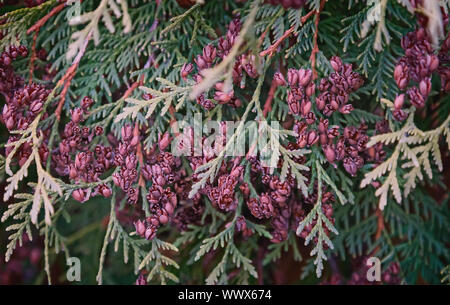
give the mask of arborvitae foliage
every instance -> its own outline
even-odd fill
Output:
[[[2,103],[0,161],[1,202],[0,283],[65,283],[66,259],[78,256],[82,265],[81,281],[89,284],[135,283],[241,284],[300,283],[366,284],[367,258],[378,257],[383,265],[380,283],[437,283],[449,281],[449,204],[447,191],[450,138],[450,89],[448,0],[317,0],[295,1],[231,0],[176,0],[14,1],[0,0],[0,98]],[[31,264],[16,265],[30,257]],[[269,139],[265,146],[259,143],[264,137]]]

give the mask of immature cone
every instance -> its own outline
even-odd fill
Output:
[[[407,113],[401,109],[397,109],[392,112],[394,119],[398,121],[404,121],[407,117]]]
[[[339,110],[339,112],[343,113],[344,114],[348,114],[354,109],[353,106],[354,105],[348,104],[347,105],[343,105]]]
[[[424,96],[420,93],[418,88],[416,87],[412,87],[407,90],[407,92],[408,96],[411,103],[417,108],[421,108],[425,106],[425,100]]]
[[[106,185],[101,185],[99,191],[99,193],[103,196],[107,198],[111,196],[112,195],[112,191],[111,188],[110,188]]]
[[[320,118],[319,125],[318,124],[318,129],[320,133],[326,133],[328,128],[329,122],[329,120],[327,119]]]
[[[186,79],[189,74],[193,71],[194,67],[192,63],[185,63],[182,68],[180,73],[182,78],[185,79]]]
[[[170,138],[170,134],[167,132],[160,138],[159,143],[158,141],[160,151],[164,151],[170,144],[171,140]]]
[[[397,96],[394,102],[394,108],[397,109],[401,109],[404,103],[405,95],[406,94],[401,94]]]
[[[247,205],[249,209],[253,216],[259,219],[265,218],[269,218],[273,216],[274,210],[271,197],[266,193],[264,193],[260,196],[259,200],[254,198],[250,198],[247,202]]]
[[[83,189],[78,189],[74,191],[73,190],[72,196],[74,199],[80,202],[83,202],[85,198],[85,193]]]
[[[307,139],[307,144],[310,146],[314,145],[319,139],[319,137],[315,131],[310,131],[312,132],[309,132]]]
[[[145,234],[145,230],[146,230],[144,222],[140,220],[139,220],[134,223],[134,224],[137,234],[141,236]]]
[[[422,96],[427,97],[429,94],[431,90],[431,80],[428,76],[427,78],[422,79],[419,85],[419,90]]]
[[[315,90],[316,86],[315,88],[315,84],[314,82],[310,82],[308,86],[306,87],[305,92],[308,97],[310,97],[314,94]]]
[[[312,105],[311,101],[302,100],[304,101],[301,102],[300,109],[303,116],[307,116],[308,112],[309,114],[312,106]]]
[[[323,94],[319,95],[316,99],[316,105],[318,109],[318,110],[322,111],[325,107],[326,105],[325,96],[326,95]]]
[[[351,176],[355,176],[357,171],[357,166],[355,162],[352,158],[348,157],[344,159],[343,164],[345,169]]]
[[[343,63],[341,59],[337,56],[333,56],[330,60],[330,63],[335,71],[340,71],[343,65]]]
[[[293,69],[289,69],[288,72],[287,76],[288,82],[291,87],[297,87],[298,85],[298,79],[299,75],[297,70]]]
[[[300,103],[294,99],[289,99],[288,97],[288,102],[289,110],[290,110],[292,114],[298,115],[300,112]]]
[[[308,85],[312,78],[312,71],[310,70],[300,69],[299,71],[298,69],[299,84],[304,87],[305,87]]]
[[[405,89],[409,81],[409,77],[408,66],[407,66],[403,64],[398,64],[400,65],[397,65],[394,71],[394,78],[396,82],[398,87],[403,90],[404,89]]]
[[[328,145],[327,144],[324,148],[325,155],[327,159],[330,163],[334,162],[336,158],[336,155],[334,150],[332,146]]]
[[[286,84],[286,79],[285,81],[284,77],[280,72],[276,72],[274,75],[274,80],[277,86],[285,86]]]
[[[87,110],[93,105],[94,102],[91,97],[85,96],[82,101],[81,103],[81,107],[86,111]]]

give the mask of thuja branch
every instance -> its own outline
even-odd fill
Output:
[[[246,42],[246,38],[250,33],[253,28],[253,24],[255,20],[257,11],[259,6],[260,0],[255,0],[252,4],[252,8],[243,26],[241,31],[238,36],[234,42],[233,46],[228,55],[224,58],[222,62],[213,68],[209,69],[202,70],[203,79],[200,83],[196,84],[190,94],[190,98],[193,99],[197,98],[200,94],[208,90],[215,84],[221,80],[227,75],[232,76],[228,71],[233,68],[236,56],[238,56],[240,49]],[[229,88],[225,88],[224,91],[229,91]],[[224,83],[229,85],[229,81]]]
[[[37,58],[36,53],[36,43],[38,35],[38,31],[36,31],[33,36],[32,50],[30,58],[29,71],[29,84],[31,84],[33,79],[34,63]]]
[[[115,117],[119,111],[122,107],[126,99],[139,87],[144,83],[145,79],[145,74],[142,74],[136,81],[132,83],[119,100],[114,103],[109,103],[99,107],[90,113],[90,116],[94,116],[104,110],[114,107],[109,113],[109,115],[103,120],[93,124],[95,126],[101,126],[106,128]],[[152,61],[152,56],[149,56],[144,66],[144,69],[148,69],[151,65]]]
[[[180,108],[183,104],[191,90],[192,86],[180,87],[169,81],[161,78],[155,79],[161,83],[168,89],[160,91],[150,88],[142,86],[139,88],[146,93],[151,95],[151,98],[146,100],[140,100],[132,98],[126,98],[125,100],[129,103],[134,105],[123,108],[122,113],[115,117],[114,122],[116,123],[128,117],[135,119],[141,110],[146,107],[148,108],[145,118],[149,118],[153,114],[157,107],[162,102],[165,102],[160,114],[163,117],[169,109],[174,98],[178,97],[180,101],[176,108]]]
[[[232,136],[228,140],[225,146],[216,158],[201,166],[196,169],[196,173],[199,173],[198,177],[200,178],[200,181],[196,182],[189,193],[189,197],[191,198],[205,185],[208,180],[213,181],[216,172],[218,168],[221,164],[224,158],[227,151],[235,142],[239,134],[243,132],[244,125],[248,115],[253,108],[256,102],[259,108],[259,101],[261,90],[264,80],[265,75],[265,71],[261,76],[260,74],[258,81],[257,86],[254,92],[251,100],[247,106],[242,116],[238,126]]]
[[[370,147],[380,142],[384,144],[397,143],[393,152],[387,160],[376,166],[373,170],[366,174],[361,183],[362,188],[389,172],[388,176],[377,190],[375,195],[380,197],[379,206],[382,211],[387,203],[389,189],[392,189],[395,199],[400,204],[402,200],[402,196],[400,188],[400,183],[397,177],[397,169],[401,160],[408,159],[402,166],[404,168],[410,168],[412,169],[403,176],[407,180],[404,184],[404,196],[407,196],[411,190],[416,186],[416,180],[423,180],[422,167],[430,178],[432,178],[432,173],[429,158],[431,154],[439,170],[443,170],[441,155],[438,143],[441,135],[445,135],[447,140],[448,147],[450,148],[450,116],[436,129],[424,132],[416,127],[414,123],[414,112],[411,113],[407,121],[400,130],[389,133],[373,136],[367,145]]]
[[[65,101],[65,97],[70,86],[71,82],[75,75],[79,64],[86,50],[86,48],[91,36],[94,34],[91,30],[85,38],[84,42],[79,51],[72,64],[61,79],[59,80],[58,85],[63,85],[63,88],[60,94],[59,102],[55,112],[57,120],[60,121],[61,112]]]
[[[267,49],[261,52],[260,51],[260,56],[263,57],[268,55],[270,57],[277,52],[278,48],[282,42],[292,34],[296,29],[296,25],[293,26],[287,30],[285,32],[278,40]],[[312,16],[316,14],[315,10],[311,10],[311,11],[300,19],[300,23],[303,24]]]
[[[277,84],[275,78],[274,78],[271,83],[271,85],[269,91],[268,96],[264,105],[263,112],[263,116],[267,118],[267,114],[271,111],[272,107],[272,103],[277,86]]]
[[[314,42],[313,50],[312,50],[310,58],[312,70],[313,72],[313,79],[317,79],[316,62],[316,56],[319,51],[318,45],[318,41],[319,25],[320,14],[323,9],[326,0],[321,0],[319,10],[315,10],[315,21],[314,19],[315,28],[313,40]]]
[[[34,32],[33,37],[32,50],[30,58],[29,71],[29,80],[30,84],[31,84],[33,76],[34,67],[34,63],[36,59],[36,41],[40,30],[45,23],[52,17],[57,15],[65,6],[65,0],[63,0],[63,3],[61,3],[55,7],[46,15],[37,22],[31,27],[28,29],[27,34],[29,35]]]
[[[104,238],[103,244],[101,249],[99,265],[99,269],[96,278],[98,284],[101,285],[103,281],[102,273],[108,244],[113,224],[113,222],[115,218],[115,205],[116,201],[115,192],[112,198],[111,197],[109,219],[106,232]]]
[[[366,270],[356,266],[369,255],[385,256],[382,279],[390,283],[414,282],[416,277],[433,283],[450,255],[445,243],[448,224],[446,203],[433,199],[427,186],[440,187],[445,166],[443,155],[450,146],[450,118],[444,106],[449,88],[446,60],[449,45],[440,1],[401,2],[382,0],[369,7],[322,0],[276,1],[217,0],[204,5],[202,0],[153,1],[99,0],[94,4],[83,2],[83,12],[66,22],[66,1],[48,0],[38,6],[22,8],[42,1],[27,1],[0,19],[0,92],[6,101],[0,120],[8,128],[9,142],[0,144],[0,173],[7,172],[5,200],[11,201],[1,219],[9,233],[4,261],[15,260],[21,255],[11,256],[16,247],[35,247],[40,241],[25,242],[36,232],[42,236],[42,279],[47,274],[49,284],[59,278],[58,269],[50,270],[57,252],[75,243],[95,242],[99,250],[98,284],[111,281],[119,265],[109,263],[108,257],[119,251],[124,264],[132,263],[137,277],[136,284],[178,282],[218,284],[235,283],[273,283],[286,280],[284,273],[271,274],[271,262],[285,263],[287,250],[299,261],[301,251],[312,251],[301,277],[315,270],[320,275],[328,258],[332,274],[323,272],[323,282],[353,283]],[[180,125],[200,113],[209,121],[235,121],[234,130],[208,144],[204,142],[225,130],[196,137],[194,125],[193,144],[200,144],[202,155],[176,157],[174,141],[180,140]],[[365,25],[376,27],[369,17],[381,9],[377,32],[364,36]],[[380,96],[393,96],[398,90],[405,91],[386,107],[378,108]],[[423,120],[418,128],[414,122],[414,112],[420,115],[438,113],[436,120]],[[383,34],[394,52],[378,52]],[[103,232],[102,240],[81,238],[97,229]],[[348,262],[352,269],[350,282],[339,269]],[[78,108],[70,109],[69,95],[82,100]],[[95,206],[111,199],[109,210],[104,213]],[[392,198],[405,203],[381,209]],[[61,236],[56,228],[56,224],[74,235]],[[315,79],[325,61],[324,78]],[[97,219],[80,227],[80,219]],[[95,278],[94,274],[83,276],[83,282]],[[400,266],[397,272],[387,274],[396,264]],[[59,124],[71,110],[64,127]],[[353,70],[359,66],[367,78]],[[252,140],[239,141],[251,133]],[[397,60],[403,46],[405,56]],[[175,244],[160,240],[163,235]],[[418,29],[398,39],[413,28]]]
[[[28,29],[27,33],[28,35],[32,33],[33,32],[39,32],[42,26],[52,17],[57,15],[65,6],[65,4],[66,0],[62,0],[63,3],[61,3],[55,7],[47,14],[33,25],[33,26]]]
[[[75,32],[72,36],[73,41],[69,45],[66,55],[66,59],[70,59],[76,54],[82,51],[85,46],[86,42],[93,38],[95,46],[99,43],[100,35],[98,24],[101,17],[107,29],[112,33],[116,32],[112,21],[110,9],[114,12],[115,15],[119,17],[122,15],[122,22],[124,26],[123,31],[124,33],[128,33],[131,29],[131,20],[128,12],[127,1],[120,1],[121,5],[121,9],[116,5],[115,0],[102,0],[94,11],[86,13],[80,16],[76,16],[68,21],[70,25],[76,25],[88,22],[88,25],[82,30]]]
[[[200,4],[196,4],[193,6],[188,10],[184,13],[178,16],[174,17],[169,20],[171,23],[170,25],[163,30],[161,31],[161,35],[163,35],[169,32],[179,25],[182,22],[188,17],[196,11],[200,6]]]
[[[318,160],[315,163],[317,174],[317,181],[318,185],[317,190],[317,201],[313,208],[305,218],[300,222],[296,232],[300,236],[307,226],[309,227],[309,234],[307,234],[305,241],[305,245],[308,245],[311,240],[315,238],[315,242],[316,244],[310,254],[316,256],[314,263],[316,266],[316,272],[318,277],[320,277],[323,269],[323,261],[328,259],[323,251],[328,247],[333,249],[333,244],[328,236],[330,231],[337,235],[338,232],[323,211],[322,204],[322,178],[324,171]]]
[[[58,84],[49,95],[44,103],[42,111],[38,114],[29,127],[25,131],[21,131],[21,138],[15,142],[9,143],[8,142],[7,147],[12,146],[12,150],[5,160],[5,171],[11,176],[7,180],[8,184],[5,189],[4,200],[7,201],[18,187],[19,182],[28,175],[28,169],[32,162],[34,161],[38,178],[34,193],[33,204],[30,212],[31,216],[31,221],[36,224],[38,215],[42,201],[44,201],[45,219],[47,224],[51,224],[51,215],[53,214],[54,210],[47,191],[52,191],[62,196],[62,189],[60,185],[48,172],[43,169],[38,149],[41,143],[42,139],[40,135],[38,137],[38,125],[45,110],[49,103],[52,101],[55,94],[58,89]],[[15,174],[11,171],[10,166],[12,159],[22,144],[27,142],[30,142],[32,146],[32,152],[20,169]]]

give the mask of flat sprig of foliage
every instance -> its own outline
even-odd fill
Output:
[[[296,179],[298,188],[305,197],[312,193],[314,183],[307,184],[305,173],[309,171],[312,180],[318,182],[318,198],[309,213],[296,229],[298,233],[315,220],[315,224],[305,240],[312,258],[307,258],[302,279],[315,271],[318,277],[327,270],[327,262],[338,257],[343,261],[351,257],[373,255],[382,258],[383,267],[398,261],[404,282],[415,283],[419,277],[431,283],[448,282],[448,202],[437,202],[429,193],[428,184],[442,185],[440,174],[444,169],[444,157],[450,147],[449,117],[443,101],[438,126],[427,121],[417,127],[414,110],[410,110],[408,119],[402,126],[386,115],[392,130],[386,134],[372,136],[368,146],[383,143],[387,152],[386,160],[375,167],[366,164],[357,178],[350,178],[343,168],[328,166],[320,149],[290,151],[282,145],[293,133],[282,128],[277,129],[265,124],[273,120],[286,121],[289,111],[284,90],[276,89],[271,111],[265,118],[261,110],[273,73],[284,64],[286,68],[311,68],[310,58],[317,30],[319,51],[316,55],[316,69],[320,78],[332,72],[328,57],[338,55],[355,66],[366,78],[365,85],[349,97],[356,109],[349,115],[335,115],[333,125],[356,125],[363,121],[371,125],[383,118],[373,113],[376,107],[390,108],[398,90],[392,76],[397,59],[404,54],[399,42],[402,36],[415,29],[416,23],[409,1],[326,1],[316,30],[313,16],[303,23],[300,19],[310,11],[320,9],[321,0],[309,0],[303,9],[296,10],[267,5],[258,0],[238,4],[233,0],[205,1],[183,10],[175,0],[160,1],[128,0],[100,0],[79,2],[80,15],[72,16],[76,7],[68,5],[44,24],[37,35],[37,45],[47,48],[49,61],[56,72],[53,84],[62,79],[73,63],[73,58],[79,54],[80,61],[65,97],[62,115],[68,117],[70,109],[77,106],[82,97],[90,96],[96,101],[86,121],[88,127],[100,126],[119,137],[122,125],[130,122],[144,124],[152,117],[154,123],[143,136],[146,149],[156,143],[159,135],[170,129],[173,109],[176,117],[189,119],[202,110],[192,98],[209,90],[220,80],[231,86],[233,66],[238,56],[248,51],[256,55],[268,48],[293,26],[294,30],[271,58],[257,58],[258,80],[247,80],[243,109],[233,110],[221,105],[206,114],[207,118],[220,120],[229,116],[242,122],[218,156],[196,170],[200,179],[192,188],[191,197],[209,182],[213,182],[221,165],[227,161],[226,148],[233,146],[248,121],[255,120],[266,128],[260,131],[275,135],[269,146],[281,148],[269,158],[272,163],[282,159],[282,168],[271,172],[284,180],[289,174]],[[237,237],[236,221],[246,208],[241,197],[235,213],[225,214],[216,210],[207,199],[200,225],[190,225],[182,234],[164,228],[152,242],[137,237],[133,230],[120,223],[117,213],[125,202],[117,199],[120,191],[113,187],[113,196],[106,200],[105,218],[87,223],[82,219],[90,219],[95,198],[81,206],[69,198],[76,188],[92,189],[101,184],[112,184],[110,177],[91,184],[72,184],[52,176],[48,160],[40,160],[38,150],[42,142],[40,130],[49,126],[52,132],[50,149],[59,139],[58,130],[62,126],[52,113],[45,121],[39,115],[26,130],[15,131],[20,140],[5,145],[14,149],[7,157],[0,156],[0,176],[6,173],[6,187],[3,200],[9,202],[0,219],[9,233],[5,256],[7,262],[16,248],[22,245],[26,234],[30,240],[40,234],[44,239],[44,267],[50,284],[50,265],[59,252],[77,251],[85,235],[99,226],[106,219],[98,247],[100,255],[93,277],[99,284],[113,282],[109,269],[118,266],[111,261],[116,258],[137,274],[143,271],[150,283],[179,283],[188,278],[206,284],[254,283],[260,276],[253,261],[262,241],[273,238],[265,225],[246,219],[246,226],[255,233],[245,242]],[[243,27],[230,53],[214,67],[205,71],[203,82],[198,84],[180,79],[180,68],[201,53],[203,47],[225,33],[227,24],[238,14],[243,19]],[[6,13],[0,26],[5,36],[0,42],[0,49],[4,50],[10,45],[24,44],[31,50],[34,37],[26,32],[60,2],[49,0],[37,7],[19,9]],[[303,243],[292,230],[285,241],[267,246],[268,252],[262,263],[268,271],[290,249],[296,261],[302,260]],[[336,196],[338,204],[333,205],[335,225],[331,224],[322,211],[322,184]],[[13,156],[24,142],[32,143],[32,153],[20,168],[14,165]],[[211,256],[213,262],[205,276],[195,273],[206,254]],[[28,78],[30,59],[14,62],[18,74]],[[44,111],[60,98],[61,86],[56,86],[46,101]],[[250,164],[244,160],[245,177],[253,196],[257,195],[248,175]],[[140,81],[141,86],[124,98],[123,91]],[[35,72],[32,81],[52,85]],[[309,160],[303,166],[293,160],[304,155]],[[153,96],[148,100],[141,98],[142,91]],[[381,218],[385,228],[377,235]],[[380,11],[379,19],[367,19]],[[145,187],[140,195],[145,201]],[[438,32],[433,40],[441,40]]]

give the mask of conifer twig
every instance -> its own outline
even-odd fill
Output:
[[[260,56],[263,57],[267,55],[270,57],[277,51],[279,45],[294,32],[294,31],[296,27],[295,25],[293,26],[287,30],[285,32],[278,40],[267,49],[261,52],[260,51]],[[315,13],[314,9],[306,15],[301,18],[301,23],[304,24],[311,16],[315,14]],[[265,34],[266,33],[262,34],[265,35]]]
[[[318,27],[320,18],[320,14],[323,9],[325,2],[325,0],[321,0],[320,6],[319,10],[315,11],[315,21],[314,19],[315,25],[315,29],[313,38],[314,42],[314,46],[310,56],[311,66],[313,73],[313,79],[317,79],[316,60],[316,55],[319,51],[318,44]]]
[[[178,126],[177,121],[175,117],[175,110],[173,106],[172,105],[169,107],[169,111],[171,118],[169,124],[172,128],[172,130],[178,130]],[[175,136],[177,136],[181,134],[177,132],[174,132]]]
[[[70,86],[72,80],[76,73],[77,68],[84,54],[89,41],[91,36],[93,32],[91,30],[86,38],[82,47],[77,55],[74,60],[72,64],[61,79],[58,82],[59,85],[64,85],[60,95],[60,99],[57,107],[55,113],[58,122],[60,119],[62,108],[65,101],[65,97],[68,90]]]
[[[37,38],[39,31],[36,31],[33,36],[33,41],[32,45],[30,58],[29,73],[29,84],[31,84],[33,79],[34,65],[34,63],[37,57],[36,54],[36,44]]]
[[[29,35],[33,32],[34,32],[30,58],[29,77],[29,81],[30,85],[32,82],[34,67],[34,63],[36,59],[36,45],[37,37],[42,26],[52,17],[59,13],[65,6],[65,0],[62,1],[64,2],[55,7],[47,14],[42,18],[39,20],[31,27],[27,30],[27,34]]]
[[[142,169],[144,165],[143,154],[142,150],[142,146],[141,141],[138,141],[136,153],[139,162],[140,168],[141,166],[141,171],[139,171],[139,177],[138,184],[140,187],[145,188],[145,183],[144,178],[142,174]],[[134,132],[135,136],[140,137],[139,126],[138,122],[136,122],[135,125]]]
[[[64,8],[66,0],[62,0],[63,3],[60,4],[52,9],[49,13],[39,20],[31,27],[27,30],[27,34],[29,35],[33,32],[39,33],[40,29],[49,19],[57,14]]]
[[[377,230],[375,238],[377,240],[381,237],[382,231],[383,231],[385,227],[384,223],[383,214],[381,210],[377,208],[376,212],[377,218]]]
[[[271,86],[269,90],[268,96],[266,100],[264,105],[263,112],[264,117],[267,117],[267,114],[271,111],[272,107],[272,103],[277,86],[277,84],[274,77],[274,79],[272,81]]]
[[[377,220],[377,230],[375,234],[375,241],[378,241],[380,238],[385,228],[383,214],[382,210],[377,207],[375,214],[376,214]],[[371,251],[371,255],[374,255],[379,251],[380,247],[381,246],[377,246]]]

